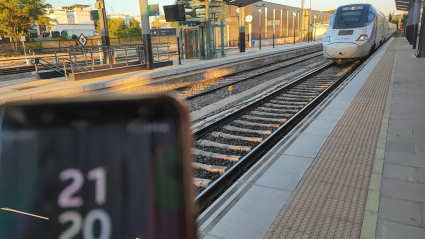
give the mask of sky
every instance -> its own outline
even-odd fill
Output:
[[[332,10],[342,5],[352,4],[357,3],[371,3],[380,11],[386,15],[390,12],[403,13],[399,11],[396,11],[395,0],[373,0],[375,1],[368,0],[364,1],[360,0],[331,0],[311,0],[313,10],[317,10],[321,11]],[[139,0],[104,0],[106,8],[108,14],[112,13],[117,14],[140,15]],[[46,2],[51,4],[53,7],[66,6],[76,4],[84,4],[94,6],[95,0],[46,0]],[[267,0],[270,2],[296,7],[300,7],[301,3],[301,0]],[[148,0],[148,4],[160,4],[160,8],[161,10],[163,5],[171,5],[175,3],[175,0]],[[305,0],[305,8],[310,8],[310,0]]]

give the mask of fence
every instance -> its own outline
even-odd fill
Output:
[[[43,48],[56,48],[60,49],[64,48],[81,46],[77,40],[61,40],[63,41],[53,39],[51,40],[32,40],[24,43],[28,54],[28,49]],[[10,56],[15,55],[23,54],[22,42],[12,42],[0,41],[0,55]],[[136,37],[116,38],[110,38],[111,45],[130,44],[134,44],[143,43],[143,40],[141,36],[134,36]],[[175,36],[152,36],[152,43],[169,42],[170,44],[170,49],[172,52],[177,50],[177,42]],[[101,41],[101,37],[88,37],[87,41],[86,46],[97,46],[99,41]]]

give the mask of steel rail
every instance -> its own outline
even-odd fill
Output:
[[[205,95],[216,92],[217,91],[235,84],[249,80],[254,78],[260,76],[276,71],[287,68],[288,67],[293,66],[302,62],[306,60],[309,60],[318,56],[313,56],[309,58],[308,59],[302,60],[274,69],[263,72],[260,73],[253,76],[250,76],[241,80],[240,80],[226,84],[217,88],[202,92],[199,93],[185,98],[187,99],[188,100],[189,100]],[[288,60],[292,60],[295,58],[290,58],[292,59],[288,59]],[[279,63],[282,63],[286,61],[286,60],[282,62]],[[251,69],[250,69],[251,71],[253,70]],[[275,64],[270,64],[273,65]]]
[[[357,64],[341,76],[331,85],[292,117],[262,142],[258,145],[249,153],[242,158],[219,178],[210,185],[195,198],[200,210],[207,206],[211,202],[224,190],[232,184],[235,179],[236,179],[270,148],[278,140],[293,128],[321,102],[353,72],[360,64]],[[282,88],[277,90],[262,98],[219,120],[210,124],[203,128],[193,133],[193,135],[197,138],[201,137],[219,127],[250,111],[254,108],[292,88],[326,69],[332,67],[336,63],[331,63],[315,69],[301,76],[296,80]]]
[[[321,50],[312,52],[293,57],[275,62],[264,65],[259,66],[241,71],[233,73],[223,76],[199,82],[193,83],[173,89],[175,91],[180,91],[187,90],[196,86],[216,81],[222,80],[226,78],[235,76],[239,74],[245,73],[266,67],[275,65],[306,56],[312,54],[317,53]],[[208,90],[185,98],[186,100],[190,100],[197,97],[212,93],[219,90],[237,83],[241,82],[275,71],[280,70],[287,67],[292,66],[301,62],[305,61],[301,60],[275,69],[270,70],[257,74],[253,76],[250,76],[241,80],[235,81],[219,87],[217,88]],[[313,56],[305,60],[312,59],[318,56]]]

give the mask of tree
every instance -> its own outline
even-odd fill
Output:
[[[78,36],[74,34],[73,33],[71,39],[74,40],[78,40]]]
[[[51,5],[45,2],[45,0],[0,0],[0,28],[14,41],[18,41],[21,36],[25,34],[25,32],[31,29],[36,22],[42,27],[48,25],[53,26],[57,21],[50,18],[47,16],[53,11]]]
[[[391,12],[389,15],[389,22],[392,22],[393,18]]]
[[[130,26],[127,27],[127,32],[130,37],[137,36],[142,36],[142,30],[138,21],[134,19],[130,19]]]
[[[160,28],[164,26],[170,24],[164,21],[156,20],[157,21],[153,21],[152,24],[152,29],[155,29]]]
[[[127,35],[127,26],[125,25],[125,21],[122,19],[109,19],[108,17],[107,21],[109,37],[111,38],[115,38],[124,37]],[[101,35],[100,25],[99,21],[96,21],[96,29],[100,34]]]

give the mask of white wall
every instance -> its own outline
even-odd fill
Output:
[[[58,21],[57,25],[51,31],[57,31],[61,32],[64,30],[68,32],[68,36],[72,36],[72,34],[79,36],[82,32],[86,36],[95,36],[95,27],[93,22],[90,18],[90,11],[76,9],[72,10],[58,9],[54,9],[54,13],[48,16]]]
[[[74,34],[78,36],[80,36],[81,33],[85,35],[86,37],[91,36],[95,36],[95,29],[94,24],[90,25],[87,24],[71,25],[58,24],[51,30],[53,31],[57,31],[62,32],[63,30],[67,31],[69,37],[70,37]]]
[[[66,10],[56,9],[54,9],[54,11],[49,17],[53,19],[55,19],[59,22],[56,24],[68,24],[68,21],[67,14]]]
[[[74,11],[75,23],[76,24],[92,24],[93,22],[90,18],[90,11],[86,11],[82,12],[80,11],[76,11],[75,13]]]

